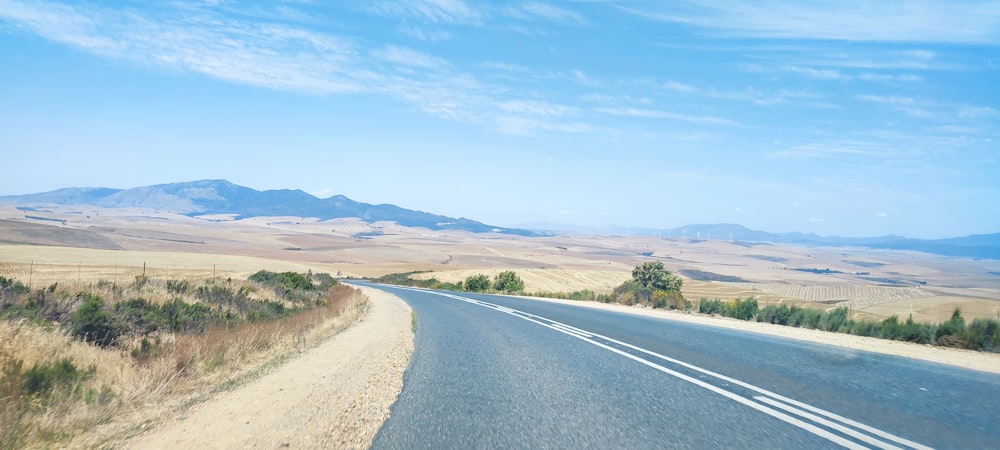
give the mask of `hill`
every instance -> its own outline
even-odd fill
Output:
[[[943,239],[917,239],[894,235],[871,237],[852,237],[824,236],[794,232],[784,233],[773,233],[750,229],[738,224],[714,224],[712,225],[692,225],[660,231],[662,237],[667,233],[673,237],[685,236],[691,238],[729,240],[750,243],[761,242],[838,247],[862,247],[866,248],[917,251],[942,255],[991,259],[1000,259],[1000,233],[976,235]],[[651,231],[645,230],[647,234]]]
[[[145,208],[175,212],[190,216],[224,214],[242,218],[269,216],[289,216],[314,217],[324,220],[343,218],[359,218],[366,222],[391,221],[407,227],[421,227],[433,230],[459,230],[479,233],[494,232],[526,236],[537,235],[533,231],[493,226],[465,218],[455,218],[412,210],[389,204],[374,205],[355,201],[341,195],[321,199],[300,190],[270,190],[260,191],[223,180],[202,180],[123,189],[95,188],[65,188],[43,193],[0,197],[0,203],[22,206],[51,204],[64,205],[91,205],[109,208]]]

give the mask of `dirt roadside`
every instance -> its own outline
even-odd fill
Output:
[[[370,300],[369,312],[360,322],[321,345],[308,351],[272,372],[232,391],[224,392],[191,408],[185,415],[124,443],[125,448],[368,448],[402,389],[403,379],[413,348],[413,334],[411,330],[411,309],[399,298],[374,289],[361,288]]]

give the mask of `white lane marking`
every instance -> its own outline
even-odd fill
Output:
[[[578,334],[583,335],[587,337],[594,337],[589,331],[584,330],[565,324],[557,322],[552,322],[563,328],[574,332]]]
[[[672,358],[604,336],[595,334],[595,336],[626,347],[705,374],[730,383],[759,393],[809,411],[814,413],[819,414],[886,439],[920,450],[931,450],[931,448],[915,442],[836,414],[801,402],[739,380]]]
[[[556,322],[549,324],[549,327],[559,331],[579,337],[585,338],[589,338],[593,337],[593,336],[584,332],[578,331],[560,323]]]
[[[821,425],[831,428],[880,448],[888,450],[902,450],[901,448],[882,441],[838,423],[824,419],[815,415],[778,401],[766,396],[754,396],[756,400],[812,421]]]
[[[853,442],[776,410],[733,393],[620,350],[583,336],[584,334],[606,340],[613,343],[716,378],[827,417],[886,439],[920,450],[931,450],[931,448],[867,425],[775,393],[739,380],[605,336],[580,329],[540,316],[490,303],[459,296],[426,290],[420,290],[500,311],[538,324],[577,338],[599,347],[634,360],[655,369],[714,392],[832,441],[848,448],[866,448]],[[884,448],[899,448],[868,437],[880,444],[874,444]],[[804,413],[807,418],[815,416]],[[550,322],[545,323],[535,318]]]

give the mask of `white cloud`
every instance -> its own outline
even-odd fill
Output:
[[[656,119],[667,119],[676,120],[699,124],[714,125],[739,126],[738,122],[727,119],[709,116],[703,116],[689,115],[657,110],[625,107],[620,108],[604,107],[594,109],[595,112],[611,115],[637,118]]]
[[[868,72],[864,72],[857,75],[857,79],[872,82],[881,82],[885,83],[898,82],[910,83],[923,81],[923,78],[919,76],[908,74],[901,74],[897,75],[887,74],[880,74]]]
[[[807,67],[791,66],[786,66],[784,70],[795,73],[801,74],[811,78],[825,80],[836,80],[845,81],[850,79],[850,77],[843,74],[836,70],[830,69],[816,69]]]
[[[995,44],[1000,41],[1000,9],[993,0],[975,0],[959,2],[945,2],[910,0],[893,2],[877,1],[848,2],[833,0],[821,0],[804,3],[775,0],[765,0],[754,2],[733,2],[717,0],[692,0],[683,2],[659,2],[616,5],[622,9],[650,20],[676,23],[712,29],[725,36],[788,39],[815,39],[844,41],[933,42],[986,44]],[[923,58],[934,54],[917,52],[914,56]]]
[[[652,100],[647,97],[635,97],[628,95],[613,95],[592,93],[585,95],[580,98],[583,101],[608,105],[614,105],[623,103],[628,104],[636,103],[646,105],[652,104]]]
[[[766,92],[750,87],[741,91],[733,90],[724,91],[711,88],[704,88],[675,81],[669,81],[660,85],[664,90],[692,95],[698,95],[713,99],[750,102],[759,105],[766,106],[780,104],[799,99],[812,98],[816,95],[805,91],[783,89],[772,92]]]
[[[106,57],[194,72],[237,83],[274,89],[321,93],[360,91],[370,74],[357,70],[355,46],[340,37],[277,24],[239,21],[218,16],[209,11],[175,11],[173,15],[145,16],[130,10],[117,10],[39,2],[27,4],[7,1],[0,10],[0,16],[47,39]]]
[[[699,90],[693,86],[686,84],[674,81],[669,81],[663,84],[663,88],[669,90],[687,93],[693,93]]]
[[[521,6],[519,10],[530,15],[554,21],[569,21],[583,24],[587,22],[582,16],[575,12],[570,10],[553,6],[545,3],[537,2],[529,2]]]
[[[959,118],[993,118],[1000,117],[1000,111],[991,107],[983,107],[966,105],[960,107],[958,111]]]
[[[566,133],[580,133],[593,131],[593,127],[588,124],[579,122],[564,122],[529,118],[518,116],[508,116],[500,115],[494,119],[498,131],[505,134],[520,135],[531,135],[538,131],[552,131]]]
[[[892,155],[892,149],[883,143],[854,140],[840,140],[842,141],[809,143],[795,146],[785,150],[771,153],[770,156],[781,158],[806,159],[853,157],[884,157]]]
[[[462,24],[479,24],[483,16],[481,12],[472,8],[461,0],[397,0],[393,1],[378,1],[368,5],[369,10],[384,15],[411,17],[417,18],[437,23]]]
[[[405,26],[400,29],[401,34],[402,33],[423,41],[442,41],[450,39],[453,35],[448,31],[437,28],[429,28],[413,26]]]
[[[578,110],[575,108],[546,102],[525,100],[513,100],[499,103],[499,108],[505,111],[510,112],[537,116],[554,117],[559,117],[573,114]]]
[[[408,66],[432,69],[439,68],[448,64],[443,60],[408,48],[391,45],[372,51],[372,56],[385,61]]]
[[[859,100],[889,105],[895,109],[912,117],[927,118],[936,116],[930,108],[935,105],[909,97],[870,95],[865,94],[856,96]]]
[[[877,211],[873,214],[877,217],[881,218],[885,218],[889,216],[889,213],[882,211]]]
[[[481,67],[509,72],[528,72],[531,70],[521,65],[508,63],[496,62],[492,61],[488,61],[479,64]]]

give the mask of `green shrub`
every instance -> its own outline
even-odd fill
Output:
[[[312,282],[313,274],[305,275],[293,272],[286,272],[278,273],[262,270],[248,277],[249,281],[261,284],[274,290],[276,295],[286,300],[304,303],[314,300],[319,292],[324,292],[333,286],[332,284],[321,291],[325,283],[335,282],[332,277],[327,276],[321,279],[319,288]],[[242,288],[235,296],[245,298],[249,292]]]
[[[849,333],[853,335],[880,338],[881,336],[881,324],[874,321],[851,321],[850,326]]]
[[[897,316],[893,315],[888,318],[883,320],[881,326],[880,337],[886,339],[906,341],[920,343],[933,343],[935,331],[933,325],[913,322],[912,318],[908,318],[906,322],[900,323]]]
[[[171,331],[188,333],[205,331],[209,326],[220,322],[217,315],[213,315],[211,308],[206,305],[199,303],[188,303],[179,298],[175,298],[165,303],[160,307],[160,311],[164,325]]]
[[[159,306],[151,303],[142,298],[132,298],[115,306],[114,313],[134,331],[145,334],[155,332],[164,326],[164,320]]]
[[[56,390],[71,391],[76,383],[92,375],[97,370],[93,368],[88,371],[79,371],[70,358],[64,358],[57,361],[43,364],[35,364],[23,374],[24,391],[29,395],[44,396]]]
[[[490,288],[491,284],[488,276],[484,274],[478,274],[470,276],[465,279],[464,284],[466,290],[472,292],[487,292]]]
[[[184,280],[166,280],[166,289],[169,293],[178,294],[184,294],[188,291],[190,286],[188,281]]]
[[[831,311],[823,312],[819,320],[818,328],[825,331],[836,332],[845,332],[848,328],[848,314],[849,312],[847,307],[838,307]]]
[[[750,297],[744,300],[739,298],[728,301],[724,304],[722,313],[724,316],[748,321],[755,318],[759,310],[757,301],[754,297]]]
[[[821,311],[808,308],[803,308],[796,305],[790,308],[788,322],[788,326],[798,327],[810,329],[818,329],[824,313]]]
[[[980,351],[1000,352],[1000,321],[995,319],[977,318],[965,329],[964,337],[969,349]]]
[[[665,269],[663,263],[659,261],[648,261],[635,267],[632,272],[632,281],[646,288],[657,289],[667,291],[680,291],[682,286],[682,282],[681,278]]]
[[[783,305],[768,305],[760,311],[757,317],[757,321],[781,325],[787,325],[790,314],[790,310],[787,305],[781,304]]]
[[[524,288],[524,284],[520,277],[515,272],[507,270],[500,273],[495,277],[493,284],[493,289],[498,292],[513,293],[518,292],[522,292]]]
[[[960,308],[956,307],[951,317],[948,321],[941,323],[937,328],[934,339],[938,345],[955,346],[964,347],[961,344],[965,342],[964,336],[966,331],[966,326],[964,318],[962,317]]]
[[[713,300],[709,300],[703,297],[699,302],[699,312],[705,314],[722,314],[723,310],[723,302],[717,298]]]
[[[125,326],[104,308],[103,300],[97,295],[86,295],[81,306],[70,318],[69,323],[72,334],[85,341],[93,343],[102,347],[108,347],[116,344],[121,336],[125,331]]]
[[[0,275],[0,296],[13,295],[21,295],[29,292],[30,290],[27,286],[13,278],[7,278]]]

